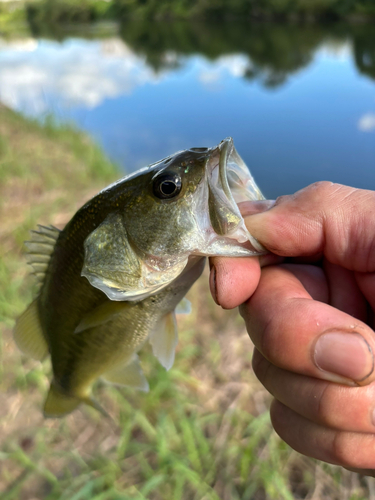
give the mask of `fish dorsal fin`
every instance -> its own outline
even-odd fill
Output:
[[[149,392],[149,386],[147,381],[143,373],[142,369],[140,365],[138,356],[134,355],[131,359],[129,363],[125,364],[118,364],[113,368],[105,373],[102,378],[108,382],[119,385],[131,387],[145,392]]]
[[[160,269],[159,262],[153,264],[151,259],[147,260],[147,257],[139,255],[129,240],[124,222],[120,214],[115,213],[108,216],[86,239],[84,243],[85,255],[84,262],[81,274],[88,279],[91,285],[103,291],[110,300],[118,301],[143,299],[160,290],[166,286],[182,272],[187,263],[187,257],[182,258],[166,268]]]
[[[192,310],[192,305],[190,301],[185,297],[179,302],[179,303],[176,308],[175,311],[176,314],[190,314]]]
[[[132,306],[128,302],[114,301],[107,301],[102,304],[91,311],[83,317],[81,321],[76,328],[74,333],[79,333],[90,328],[96,327],[104,324],[110,321],[123,311]]]
[[[31,231],[31,240],[24,242],[28,250],[27,255],[27,262],[33,267],[34,273],[38,281],[41,282],[44,280],[45,274],[51,254],[52,254],[57,240],[61,231],[53,226],[46,226],[38,225],[38,230]]]
[[[152,347],[153,353],[154,355],[165,369],[169,370],[173,365],[175,357],[175,351],[178,341],[178,337],[176,317],[174,312],[170,312],[163,317],[158,323],[157,327],[151,335],[149,341]]]
[[[47,343],[43,335],[38,313],[36,300],[34,300],[17,320],[14,329],[14,338],[15,342],[21,351],[34,359],[41,360],[47,355],[48,351]]]

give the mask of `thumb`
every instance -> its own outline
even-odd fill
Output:
[[[315,255],[321,253],[331,262],[342,266],[348,269],[363,272],[375,272],[375,191],[363,190],[328,182],[317,182],[291,195],[279,197],[272,208],[264,212],[245,217],[245,224],[252,235],[270,251],[278,255],[294,257]]]

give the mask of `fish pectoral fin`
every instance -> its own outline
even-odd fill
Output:
[[[149,392],[149,386],[147,381],[141,368],[138,356],[134,355],[129,363],[124,365],[120,364],[117,365],[112,369],[106,372],[102,377],[105,381],[114,384],[131,387],[145,392]]]
[[[192,305],[190,301],[186,298],[184,297],[179,303],[176,308],[175,311],[176,314],[190,314],[192,310]]]
[[[85,403],[101,413],[105,417],[111,418],[107,412],[90,396],[70,396],[61,391],[57,385],[53,382],[52,382],[46,399],[43,411],[45,418],[55,418],[64,416],[70,413],[78,407],[81,403]]]
[[[132,305],[127,302],[115,301],[107,301],[94,309],[84,316],[81,321],[75,329],[74,333],[79,333],[90,328],[96,327],[106,323],[115,318],[119,314]]]
[[[153,333],[151,335],[149,341],[152,347],[153,353],[154,355],[165,369],[168,370],[173,366],[175,355],[175,349],[178,342],[178,337],[176,317],[174,312],[170,312],[161,319]]]
[[[48,346],[43,334],[39,318],[36,299],[34,300],[17,320],[15,325],[13,334],[15,342],[20,350],[25,354],[37,360],[41,360],[48,354]]]

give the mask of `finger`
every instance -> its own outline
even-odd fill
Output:
[[[327,280],[324,272],[319,266],[296,264],[283,264],[282,268],[291,273],[299,281],[309,297],[321,302],[328,303],[330,298],[329,290]]]
[[[326,380],[349,384],[368,384],[375,378],[373,353],[375,349],[374,332],[365,324],[349,315],[326,304],[313,299],[301,282],[285,265],[263,268],[260,282],[252,297],[239,309],[245,320],[248,332],[257,349],[272,363],[281,368],[298,373]]]
[[[210,287],[211,293],[216,303],[226,309],[230,309],[238,306],[249,298],[254,291],[259,281],[260,273],[260,267],[278,263],[283,259],[270,253],[256,258],[233,258],[213,257],[209,259],[210,267]],[[271,200],[261,200],[250,202],[243,202],[238,204],[243,216],[255,214],[269,209],[275,202]]]
[[[375,382],[365,387],[349,387],[324,381],[290,372],[274,366],[255,349],[253,356],[253,368],[256,375],[265,388],[280,402],[303,417],[325,427],[343,431],[352,432],[375,433]]]
[[[243,217],[266,211],[273,207],[276,202],[273,200],[258,200],[256,201],[247,201],[238,203],[238,206]]]
[[[209,279],[211,293],[216,303],[226,309],[231,309],[237,307],[248,299],[256,289],[260,278],[260,269],[261,267],[281,262],[282,258],[272,254],[268,254],[257,257],[243,258],[244,257],[236,258],[215,257],[209,258],[210,268],[210,281]]]
[[[348,468],[363,469],[375,469],[375,434],[347,432],[343,432],[331,429],[317,424],[306,419],[276,400],[274,400],[271,406],[271,418],[274,429],[284,441],[297,451],[305,455],[330,463],[343,466]]]
[[[344,467],[348,470],[352,472],[354,472],[363,476],[366,476],[375,477],[375,470],[373,469],[360,469],[352,467]]]
[[[358,285],[354,272],[337,265],[333,264],[326,260],[324,260],[324,269],[329,289],[330,300],[329,301],[330,305],[346,313],[367,323],[367,303],[365,298]]]
[[[230,258],[216,257],[210,259],[210,287],[211,293],[216,303],[226,309],[230,309],[236,307],[248,299],[252,294],[258,285],[260,277],[260,266],[258,257],[244,258]]]
[[[319,182],[299,191],[293,195],[282,197],[276,200],[276,204],[269,210],[246,217],[245,222],[251,234],[270,251],[282,256],[305,256],[318,254],[322,252],[331,262],[359,272],[375,272],[375,219],[373,215],[375,211],[375,192],[357,189],[327,182]]]

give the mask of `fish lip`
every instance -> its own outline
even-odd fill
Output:
[[[228,137],[221,142],[218,146],[220,152],[219,163],[219,172],[220,178],[224,192],[227,198],[234,203],[235,203],[234,199],[231,192],[228,181],[228,159],[230,154],[233,150],[234,146],[232,137]]]
[[[222,182],[223,191],[228,199],[231,200],[231,195],[227,179],[227,166],[229,153],[232,148],[233,150],[233,140],[229,137],[220,142],[217,146],[211,149],[206,166],[209,181],[215,169],[218,168],[220,181]]]
[[[233,139],[229,137],[220,142],[216,147],[212,148],[206,165],[206,171],[207,175],[206,180],[210,191],[221,205],[236,215],[239,219],[239,223],[243,220],[230,188],[228,180],[229,169],[228,166],[228,160],[234,149]],[[238,225],[236,227],[232,227],[225,232],[225,235],[232,233]]]
[[[236,240],[240,243],[249,242],[257,252],[264,252],[264,247],[249,233],[237,204],[238,202],[248,200],[252,201],[264,199],[249,170],[235,149],[232,138],[228,137],[222,141],[212,150],[206,165],[206,182],[208,186],[208,210],[212,228],[217,235]]]
[[[229,201],[236,206],[241,201],[252,201],[263,200],[265,199],[262,193],[256,184],[248,168],[238,153],[231,137],[226,137],[215,149],[214,147],[213,152],[217,150],[219,153],[219,171],[224,193]],[[236,199],[234,193],[229,181],[230,174],[236,177],[236,181],[232,178],[232,184],[237,182],[237,188],[241,190],[240,194],[241,198]],[[238,197],[238,192],[236,196]]]

